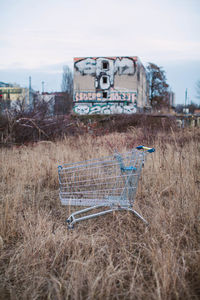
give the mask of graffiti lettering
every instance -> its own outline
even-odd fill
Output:
[[[112,70],[116,75],[117,71],[119,75],[134,75],[136,70],[136,62],[137,58],[135,57],[115,57],[111,58],[107,57],[103,58],[104,57],[100,57],[96,58],[83,58],[78,59],[76,58],[74,63],[75,69],[81,73],[83,75],[90,75],[94,76],[96,75],[98,76],[102,71],[102,67],[104,62],[108,63],[108,67],[107,70]]]
[[[114,104],[109,104],[105,105],[97,105],[89,107],[90,106],[84,105],[76,105],[74,108],[74,112],[78,114],[84,115],[97,114],[118,114],[125,113],[127,114],[136,113],[136,107],[133,105],[126,105],[122,106]]]
[[[114,77],[116,74],[121,75],[130,75],[134,76],[136,72],[136,58],[134,57],[124,57],[106,58],[101,57],[97,58],[87,58],[78,60],[78,59],[75,60],[74,65],[75,69],[82,75],[89,75],[95,77],[96,77],[95,85],[97,89],[101,89],[103,90],[108,89],[112,87],[114,87]],[[103,79],[103,77],[107,77],[106,83]],[[107,68],[102,67],[106,64]]]
[[[94,92],[76,92],[74,95],[75,102],[76,101],[98,101],[126,101],[134,103],[137,99],[137,93],[135,92],[110,92],[110,93],[106,99],[104,98],[103,97],[103,93],[99,92],[98,93]]]

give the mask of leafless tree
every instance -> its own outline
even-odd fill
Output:
[[[62,80],[61,88],[62,92],[68,93],[72,98],[73,92],[73,78],[71,69],[70,69],[67,65],[63,67],[63,71]]]
[[[19,99],[14,102],[12,106],[12,109],[11,110],[13,115],[24,114],[26,110],[25,99],[24,97],[23,99],[19,100]]]

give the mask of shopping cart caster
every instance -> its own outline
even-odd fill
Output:
[[[68,225],[68,229],[74,229],[74,224],[68,224],[67,227]]]
[[[73,218],[71,217],[70,217],[66,220],[68,228],[69,229],[73,229],[74,228],[74,224],[71,222],[73,222]]]

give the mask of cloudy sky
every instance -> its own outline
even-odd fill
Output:
[[[7,82],[15,82],[24,86],[28,85],[28,78],[31,74],[33,88],[41,90],[41,82],[45,81],[45,91],[53,91],[60,90],[63,65],[67,64],[72,68],[73,57],[78,56],[139,56],[144,64],[151,62],[163,67],[166,72],[168,82],[176,94],[176,103],[183,103],[186,87],[188,91],[189,100],[197,103],[195,87],[197,80],[200,80],[200,0],[94,0],[0,0],[0,81]]]

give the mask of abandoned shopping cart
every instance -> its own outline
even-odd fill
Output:
[[[79,206],[84,206],[85,208],[71,214],[67,220],[69,228],[73,228],[74,223],[110,213],[116,210],[124,210],[129,211],[135,214],[146,223],[148,222],[137,212],[132,208],[135,198],[137,186],[146,155],[155,151],[155,149],[142,146],[139,146],[129,152],[122,154],[115,152],[112,156],[104,157],[97,159],[60,165],[58,168],[60,193],[59,194],[62,205]],[[95,213],[85,215],[93,209],[100,209],[102,210]],[[84,214],[83,216],[77,216],[81,214]],[[110,209],[105,210],[106,207]]]

